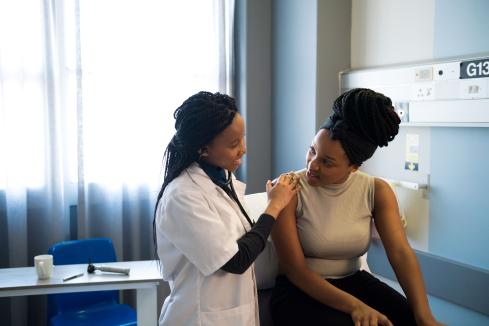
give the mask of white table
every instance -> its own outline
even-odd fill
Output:
[[[130,275],[103,272],[97,271],[92,274],[87,274],[87,264],[64,265],[54,266],[52,278],[45,280],[38,280],[34,267],[8,268],[0,269],[0,297],[6,297],[47,294],[92,291],[137,289],[137,321],[140,326],[149,325],[153,326],[157,325],[157,287],[162,279],[156,261],[131,261],[129,262],[103,263],[94,264],[101,265],[124,267],[130,267]],[[65,282],[61,279],[84,272],[83,276]]]

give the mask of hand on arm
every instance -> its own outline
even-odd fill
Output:
[[[276,219],[279,215],[280,211],[289,203],[292,198],[296,197],[296,195],[300,190],[300,185],[298,185],[299,177],[293,173],[289,173],[280,175],[273,183],[269,180],[266,185],[266,189],[268,198],[268,204],[266,209],[264,213],[270,215]]]
[[[435,321],[429,306],[421,272],[417,259],[407,240],[404,229],[401,224],[398,205],[394,192],[386,182],[380,179],[375,179],[375,186],[374,218],[375,224],[387,254],[388,258],[405,293],[409,303],[413,311],[418,325],[443,325]]]
[[[307,267],[304,255],[297,232],[295,212],[298,200],[295,196],[287,206],[283,209],[272,230],[272,236],[279,259],[281,269],[292,283],[313,298],[318,301],[328,306],[349,314],[356,325],[392,325],[385,315],[383,315],[348,293],[337,288],[327,281],[322,279],[319,275]]]

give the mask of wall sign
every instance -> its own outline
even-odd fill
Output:
[[[404,167],[405,170],[414,171],[419,171],[419,134],[406,134],[406,147]]]
[[[460,63],[460,79],[478,78],[489,77],[489,58],[484,58],[484,59],[464,61]]]

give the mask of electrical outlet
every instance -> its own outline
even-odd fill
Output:
[[[420,83],[412,86],[412,96],[411,96],[413,100],[430,100],[434,99],[434,84],[432,83]]]
[[[469,79],[461,80],[460,85],[460,92],[461,98],[465,99],[469,99],[488,98],[488,89],[487,85],[486,78],[475,78],[473,79]]]

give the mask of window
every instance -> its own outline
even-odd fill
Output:
[[[159,183],[161,164],[164,148],[174,132],[172,112],[189,96],[200,90],[227,92],[223,89],[222,75],[230,72],[231,1],[207,0],[166,1],[156,0],[39,1],[36,8],[30,1],[11,0],[0,3],[0,119],[1,132],[0,143],[0,187],[15,183],[31,187],[41,187],[53,173],[75,183],[82,174],[85,182],[104,184],[122,184]]]

